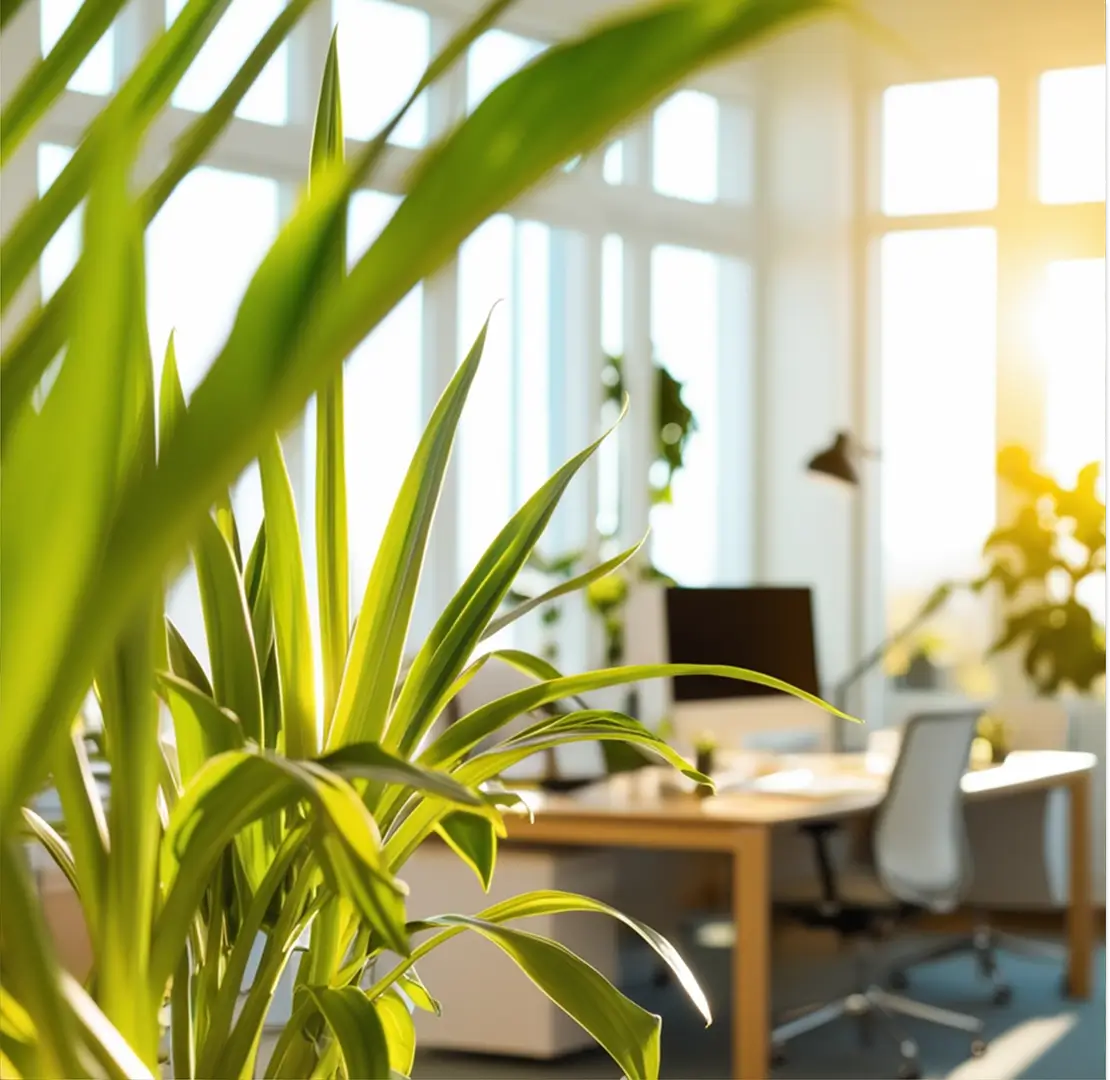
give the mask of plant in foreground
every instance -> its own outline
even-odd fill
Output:
[[[542,660],[519,653],[483,654],[481,641],[523,611],[495,614],[569,482],[595,448],[578,453],[529,499],[491,544],[404,671],[401,664],[423,557],[458,420],[480,359],[484,330],[438,403],[398,496],[356,619],[348,611],[341,360],[419,280],[440,267],[474,226],[562,162],[599,144],[610,130],[698,65],[823,5],[815,0],[689,1],[633,14],[546,53],[507,82],[419,161],[400,207],[370,251],[345,272],[345,212],[351,192],[373,175],[401,113],[350,162],[343,161],[335,46],[329,56],[314,140],[311,186],[252,280],[225,345],[187,404],[169,343],[157,394],[145,320],[143,228],[215,137],[308,2],[290,2],[213,107],[186,131],[164,171],[136,197],[129,178],[143,135],[221,16],[228,0],[190,0],[95,120],[58,181],[16,221],[4,240],[0,307],[6,308],[55,230],[85,197],[83,256],[67,283],[17,331],[0,358],[2,718],[0,725],[0,868],[5,886],[0,928],[0,1071],[6,1076],[151,1076],[159,1069],[160,1019],[169,1005],[172,1074],[181,1077],[252,1076],[276,983],[297,953],[294,1011],[265,1067],[266,1076],[387,1076],[408,1071],[414,1047],[408,1005],[436,1007],[414,971],[420,956],[467,929],[487,937],[596,1037],[630,1078],[658,1074],[659,1021],[625,998],[576,956],[510,922],[550,911],[591,910],[624,917],[664,958],[707,1016],[704,998],[674,949],[650,930],[585,897],[531,893],[476,914],[406,921],[402,865],[426,838],[438,833],[488,884],[510,796],[495,785],[503,769],[545,748],[585,739],[635,744],[691,772],[663,741],[620,712],[585,709],[542,719],[488,748],[488,739],[514,718],[596,688],[697,670],[798,691],[756,673],[725,668],[629,667],[564,677]],[[318,394],[316,531],[323,684],[319,707],[299,524],[277,434],[313,392]],[[75,886],[92,940],[93,968],[83,985],[59,970],[20,853],[28,833],[40,840]],[[3,161],[49,106],[120,3],[88,5],[4,109]],[[491,659],[520,666],[535,684],[472,712],[434,738],[433,724],[468,679]],[[210,663],[206,670],[164,615],[164,589],[189,551],[201,590]],[[241,468],[258,460],[266,522],[244,550],[226,492]],[[97,695],[112,786],[106,806],[93,779],[78,711],[91,686]],[[442,74],[506,4],[496,2],[446,46],[409,100]],[[60,798],[63,819],[55,829],[25,805],[48,774]],[[33,394],[60,349],[66,356],[40,407]],[[576,578],[582,587],[619,564],[619,558]],[[172,745],[160,738],[162,710],[173,719]],[[5,3],[0,26],[21,6]]]

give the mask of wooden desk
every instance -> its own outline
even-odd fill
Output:
[[[536,817],[507,816],[509,841],[550,845],[716,851],[732,855],[732,907],[737,936],[732,961],[733,996],[732,1035],[733,1075],[741,1080],[763,1080],[769,1072],[771,900],[769,866],[772,827],[865,814],[879,806],[884,791],[881,780],[868,789],[822,798],[760,793],[727,793],[706,799],[664,791],[660,770],[650,769],[619,775],[570,795],[527,795]],[[1068,987],[1072,997],[1090,996],[1093,923],[1090,897],[1090,815],[1089,776],[1097,761],[1092,754],[1060,751],[1036,751],[1014,754],[1002,765],[966,773],[962,787],[968,800],[1002,797],[1039,789],[1066,787],[1071,791],[1070,862],[1070,903],[1068,915]],[[846,755],[840,759],[846,769],[859,768],[859,758]],[[810,758],[815,767],[830,767],[828,754]]]

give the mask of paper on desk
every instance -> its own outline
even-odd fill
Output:
[[[884,787],[885,779],[858,773],[821,772],[805,768],[790,768],[754,778],[746,785],[750,790],[772,794],[779,794],[807,798],[822,798],[855,793],[869,793]]]

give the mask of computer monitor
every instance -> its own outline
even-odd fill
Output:
[[[804,587],[768,587],[669,588],[666,592],[666,620],[669,660],[673,663],[719,664],[745,668],[775,677],[817,696],[820,692],[816,652],[811,589]],[[672,696],[677,707],[684,703],[763,698],[780,692],[757,684],[710,676],[685,676],[673,679]]]

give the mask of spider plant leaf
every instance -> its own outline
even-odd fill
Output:
[[[438,403],[413,456],[388,521],[372,567],[353,636],[327,746],[334,749],[349,742],[382,741],[387,747],[400,745],[401,739],[383,739],[393,698],[434,513],[446,473],[455,436],[468,393],[479,366],[489,319]],[[405,687],[415,677],[411,669]]]
[[[346,1075],[374,1080],[381,1080],[390,1076],[389,1047],[385,1029],[378,1011],[362,990],[356,987],[331,988],[327,987],[310,987],[305,990],[322,1013],[338,1045]]]
[[[318,582],[323,681],[323,710],[325,729],[330,725],[339,693],[347,652],[350,630],[347,501],[345,463],[343,373],[341,368],[316,396],[316,499],[315,514]],[[343,130],[336,30],[330,42],[319,99],[311,153],[312,172],[330,162],[343,161]],[[338,280],[346,274],[346,227],[337,232],[330,273]]]
[[[68,81],[109,27],[126,0],[102,0],[98,3],[83,3],[46,57],[35,64],[13,92],[0,114],[0,163],[7,164],[12,153],[65,88]]]
[[[543,593],[522,602],[503,615],[491,621],[482,635],[482,640],[489,638],[531,611],[560,597],[585,588],[592,583],[609,575],[637,555],[645,542],[646,538],[619,554],[572,578],[555,586]]]
[[[315,755],[317,742],[312,637],[309,619],[307,590],[294,497],[277,435],[267,440],[259,459],[266,526],[267,576],[273,612],[274,638],[284,714],[285,751],[292,757],[309,757]],[[260,727],[258,741],[263,741]]]
[[[239,718],[246,736],[257,743],[262,743],[262,706],[259,668],[243,586],[231,547],[215,522],[208,516],[202,519],[194,545],[194,557],[212,668],[212,682],[216,703],[228,708]]]
[[[492,880],[496,861],[498,829],[490,819],[455,811],[448,814],[437,823],[435,830],[455,854],[475,873],[484,892],[488,893]],[[501,830],[503,836],[504,830],[502,825]]]

